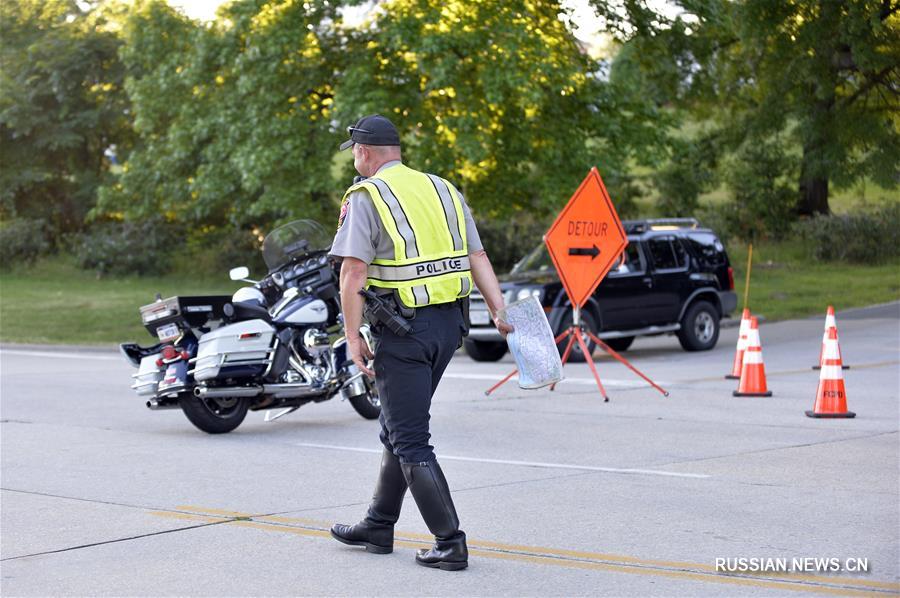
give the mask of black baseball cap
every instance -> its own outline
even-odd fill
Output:
[[[342,143],[338,149],[345,150],[349,148],[355,143],[380,146],[401,146],[399,134],[395,126],[388,118],[377,114],[361,117],[354,126],[347,127],[347,131],[350,135],[350,139]]]

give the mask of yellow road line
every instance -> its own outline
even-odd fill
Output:
[[[180,519],[196,521],[204,521],[212,523],[223,523],[232,521],[232,519],[228,518],[213,517],[188,513],[182,513],[170,511],[150,511],[151,515],[176,519]]]
[[[470,553],[479,556],[566,567],[659,576],[699,581],[800,591],[846,595],[872,595],[872,589],[892,591],[900,595],[900,583],[875,581],[853,578],[804,575],[790,576],[764,573],[730,574],[716,573],[714,566],[698,563],[645,559],[630,556],[521,545],[516,545],[469,539]],[[279,531],[313,537],[330,537],[327,521],[277,516],[254,516],[246,513],[192,506],[183,506],[178,509],[221,514],[229,513],[241,519],[226,519],[190,513],[155,511],[150,513],[157,516],[218,522],[267,531]],[[430,545],[432,537],[424,534],[404,533],[395,538],[395,546],[414,548]],[[300,527],[290,524],[298,524],[313,527]]]
[[[689,562],[646,559],[622,555],[533,546],[500,543],[469,538],[468,543],[469,547],[492,549],[513,552],[521,552],[536,555],[555,555],[590,560],[609,561],[681,569],[690,569],[718,573],[713,565]],[[841,583],[893,590],[900,592],[900,583],[872,581],[858,578],[806,575],[789,575],[788,579],[795,581],[802,581],[832,583]],[[275,516],[252,517],[255,521],[291,524],[295,523],[328,529],[331,523],[321,520]],[[404,532],[394,537],[429,543],[433,540],[431,535]],[[753,578],[758,576],[771,577],[772,574],[747,572],[739,575]],[[210,512],[226,512],[219,510],[206,510]],[[202,511],[202,508],[194,507],[193,509]]]
[[[259,521],[290,524],[295,523],[316,526],[323,526],[325,522],[311,519],[296,518],[277,516],[259,516],[252,519]]]
[[[211,514],[224,515],[228,517],[235,517],[246,518],[253,517],[253,513],[245,513],[228,510],[187,505],[182,505],[174,508],[177,510]]]

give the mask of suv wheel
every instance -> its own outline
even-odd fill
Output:
[[[681,328],[677,333],[680,342],[685,351],[703,351],[713,349],[718,341],[720,319],[717,309],[707,301],[697,301],[688,308],[681,322]]]
[[[474,361],[491,362],[495,362],[501,359],[507,353],[507,343],[498,341],[477,341],[469,339],[464,339],[464,350]]]
[[[632,344],[635,338],[633,335],[629,337],[625,337],[606,339],[602,339],[609,347],[618,352],[623,352],[627,350]]]
[[[587,362],[580,346],[576,341],[572,346],[569,356],[568,362],[579,363]],[[597,326],[594,317],[588,312],[582,311],[581,315],[581,319],[586,328],[597,335]],[[556,333],[557,336],[572,326],[572,316],[571,311],[564,316]],[[564,338],[557,346],[561,357],[564,353],[567,345],[571,337]],[[584,340],[590,353],[593,354],[596,347],[595,343],[586,336]]]

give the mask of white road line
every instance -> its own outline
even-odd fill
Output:
[[[90,354],[92,353],[79,354],[56,352],[48,352],[17,350],[9,350],[5,349],[0,351],[0,357],[7,354],[14,355],[52,358],[67,359],[83,359],[92,360],[115,361],[126,363],[125,357],[121,356],[104,355]]]
[[[441,378],[449,378],[499,382],[506,374],[477,374],[445,372]],[[601,376],[601,381],[604,386],[628,388],[649,387],[648,383],[638,380],[612,379]],[[567,383],[592,385],[596,385],[596,381],[593,378],[575,377],[566,377],[558,384],[563,385]],[[658,384],[662,386],[672,385],[672,382],[653,380]],[[518,377],[514,376],[510,380],[514,380]]]
[[[712,477],[706,474],[699,474],[672,472],[659,470],[628,468],[615,468],[540,462],[491,459],[453,456],[441,454],[440,459],[480,463],[498,464],[540,468],[553,469],[563,469],[623,474],[649,475],[698,479],[704,479]],[[383,449],[376,449],[309,443],[290,443],[296,446],[321,449],[377,454],[381,454]]]

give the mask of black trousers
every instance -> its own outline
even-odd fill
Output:
[[[381,440],[385,447],[397,456],[401,463],[419,463],[434,460],[433,446],[429,445],[430,437],[429,424],[431,399],[445,369],[456,349],[460,346],[464,324],[461,311],[457,303],[430,306],[417,309],[415,318],[410,321],[413,331],[405,336],[398,336],[385,327],[374,330],[376,343],[374,362],[375,380],[381,403]]]

